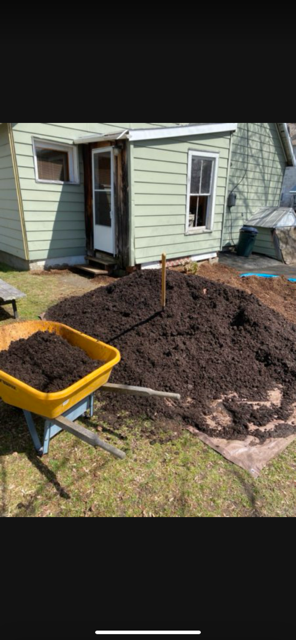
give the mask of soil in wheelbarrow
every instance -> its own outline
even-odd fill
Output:
[[[61,337],[52,333],[39,331],[28,338],[15,341],[11,344],[8,350],[0,352],[0,369],[5,372],[40,391],[47,393],[57,392],[67,388],[101,366],[102,362],[92,360],[82,349],[73,346]]]
[[[251,433],[262,442],[271,437],[284,437],[296,432],[296,425],[290,418],[296,398],[296,326],[246,292],[200,277],[169,271],[167,275],[167,307],[163,312],[160,307],[161,274],[157,271],[147,270],[137,272],[109,286],[97,289],[83,296],[66,299],[48,310],[45,318],[61,322],[115,346],[121,351],[122,361],[112,374],[112,382],[149,387],[181,394],[181,402],[165,399],[143,398],[111,394],[100,395],[105,401],[106,415],[112,415],[115,427],[123,411],[132,418],[144,416],[157,421],[177,422],[183,426],[196,428],[210,435],[230,439],[244,439]],[[266,430],[265,426],[275,420],[273,430]]]

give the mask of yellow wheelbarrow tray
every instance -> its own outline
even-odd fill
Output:
[[[5,326],[0,329],[0,351],[7,350],[12,342],[22,338],[26,339],[38,331],[48,331],[56,334],[68,341],[71,345],[81,348],[92,360],[99,360],[105,363],[94,371],[66,389],[55,393],[44,393],[28,385],[14,377],[0,370],[0,396],[5,403],[48,419],[52,419],[60,416],[84,399],[92,394],[108,382],[114,366],[120,362],[121,357],[119,351],[115,348],[86,335],[65,325],[59,323],[46,321],[24,321]]]
[[[6,403],[22,410],[37,453],[40,457],[48,453],[50,440],[63,430],[68,432],[84,442],[94,447],[100,447],[117,458],[121,459],[125,458],[125,453],[108,443],[102,440],[94,433],[75,421],[87,413],[91,418],[94,413],[94,393],[98,390],[116,393],[148,397],[152,396],[180,400],[179,394],[120,384],[112,384],[108,383],[113,367],[119,363],[121,358],[120,352],[115,348],[86,335],[63,324],[41,320],[37,321],[17,322],[0,329],[0,351],[7,350],[12,342],[23,338],[27,338],[38,331],[47,331],[55,333],[65,339],[71,344],[84,350],[90,358],[106,363],[96,370],[64,390],[56,393],[43,393],[0,370],[0,397]],[[32,413],[44,418],[44,438],[41,444]]]

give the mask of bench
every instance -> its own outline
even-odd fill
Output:
[[[22,293],[17,289],[0,279],[0,307],[8,304],[12,304],[13,312],[15,320],[18,318],[17,305],[16,300],[26,297],[26,294]]]

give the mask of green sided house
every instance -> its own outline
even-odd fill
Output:
[[[240,228],[260,207],[279,206],[286,167],[296,165],[287,123],[0,123],[0,261],[24,269],[39,268],[64,264],[72,265],[86,263],[118,264],[122,267],[157,266],[163,251],[171,261],[187,258],[199,260],[215,257],[220,250],[236,244]]]

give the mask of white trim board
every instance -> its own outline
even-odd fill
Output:
[[[108,134],[102,135],[104,134],[92,134],[85,136],[77,138],[79,139],[74,140],[74,144],[78,145],[81,144],[100,142],[114,141],[118,141],[129,138],[129,130],[123,130],[115,133]]]
[[[183,260],[188,259],[188,261],[198,262],[212,259],[217,258],[217,252],[213,252],[215,253],[211,253],[195,256],[181,256],[178,258],[167,258],[168,264],[168,266],[170,266],[170,262],[176,262],[179,260]],[[160,269],[162,265],[161,262],[156,261],[158,262],[153,262],[144,264],[138,263],[141,265],[141,269],[143,270],[152,269]]]
[[[237,130],[238,123],[217,123],[219,124],[196,125],[169,127],[146,129],[135,129],[127,130],[113,134],[102,135],[100,134],[81,137],[75,140],[75,144],[85,144],[90,143],[123,139],[127,139],[131,142],[162,139],[194,136],[227,132],[233,132]]]
[[[169,128],[162,127],[154,129],[130,130],[129,135],[130,142],[153,139],[159,139],[179,137],[183,137],[228,132],[233,132],[237,130],[238,123],[221,123],[217,124],[197,125],[182,126]]]

